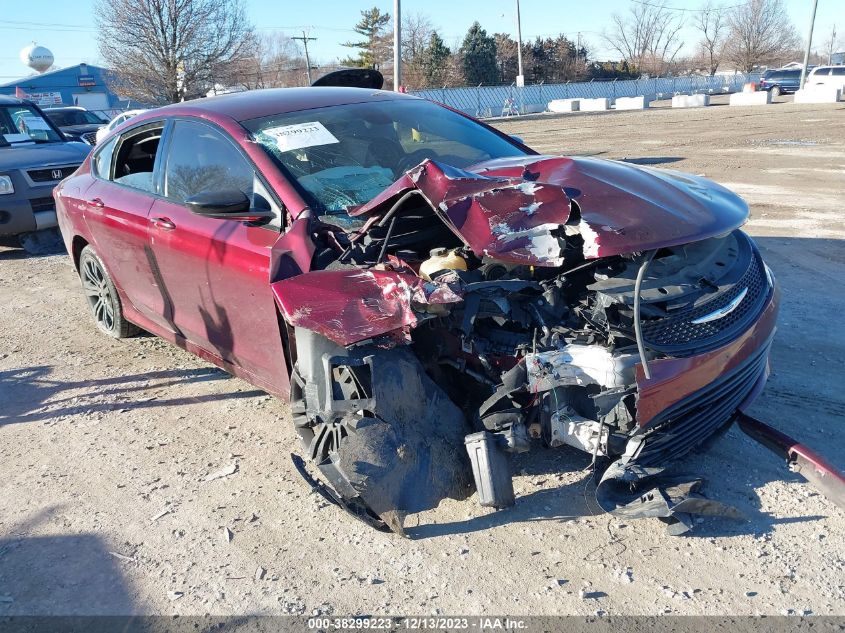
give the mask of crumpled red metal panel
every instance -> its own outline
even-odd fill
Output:
[[[562,225],[569,219],[570,201],[561,188],[525,180],[520,177],[488,177],[427,160],[407,173],[373,200],[352,212],[352,215],[363,215],[376,209],[415,187],[476,254],[515,264],[550,266],[560,266],[563,261]]]
[[[748,219],[748,208],[742,199],[720,185],[699,177],[669,170],[657,170],[613,161],[581,157],[571,158],[523,156],[484,162],[464,171],[428,159],[408,172],[370,202],[352,211],[352,215],[378,213],[405,192],[417,189],[441,216],[476,254],[514,263],[557,267],[563,262],[564,234],[579,234],[583,239],[583,256],[588,259],[624,254],[678,245],[717,236],[738,228]]]
[[[461,297],[444,284],[429,282],[410,274],[391,271],[345,269],[314,271],[273,283],[271,288],[284,317],[288,323],[314,331],[339,344],[345,346],[389,333],[398,343],[408,340],[410,330],[418,321],[417,313],[462,301]]]

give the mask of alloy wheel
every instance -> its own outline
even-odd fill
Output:
[[[93,258],[86,258],[82,266],[82,285],[88,301],[97,323],[101,328],[109,332],[113,330],[115,325],[115,299],[109,286],[106,274],[99,262]]]

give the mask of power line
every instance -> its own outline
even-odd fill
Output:
[[[630,0],[633,2],[649,7],[674,11],[695,13],[696,12],[722,11],[745,6],[748,3],[742,3],[733,5],[694,9],[675,7],[667,5],[651,3],[644,0]]]

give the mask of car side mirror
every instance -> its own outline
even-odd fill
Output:
[[[509,135],[511,139],[522,145],[524,145],[524,141],[522,137],[515,135]]]
[[[203,191],[187,199],[184,204],[194,214],[210,218],[252,222],[270,219],[274,218],[271,212],[259,209],[254,209],[248,196],[241,191],[236,189]]]

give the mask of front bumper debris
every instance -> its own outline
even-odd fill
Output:
[[[776,454],[784,458],[790,470],[802,476],[841,509],[845,512],[845,475],[811,449],[772,427],[740,411],[738,415],[738,425],[743,432]]]

